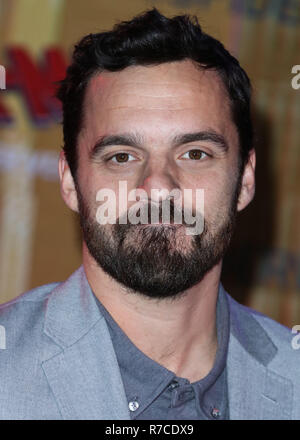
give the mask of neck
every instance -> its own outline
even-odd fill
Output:
[[[106,274],[97,264],[85,248],[83,254],[83,264],[88,281],[95,295],[108,311],[131,341],[146,355],[166,368],[172,371],[178,376],[184,377],[193,382],[205,377],[211,369],[213,365],[217,348],[216,315],[216,307],[221,269],[221,262],[205,275],[201,282],[186,291],[184,296],[174,299],[152,299],[138,293],[129,292],[126,288]]]

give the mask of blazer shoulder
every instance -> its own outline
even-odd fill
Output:
[[[4,321],[9,320],[12,316],[17,319],[27,314],[31,310],[38,308],[43,303],[44,303],[51,294],[55,288],[63,283],[60,282],[52,282],[54,283],[45,284],[29,290],[23,293],[17,297],[11,300],[0,305],[0,325]]]
[[[0,365],[0,373],[4,374],[5,365],[4,358],[7,362],[19,360],[18,364],[27,363],[32,367],[31,363],[35,363],[41,347],[41,341],[47,308],[48,300],[55,288],[62,283],[51,283],[43,285],[30,290],[22,294],[18,297],[0,306],[0,325],[2,331],[0,341],[1,348],[6,348],[0,351],[0,355],[2,362]],[[19,367],[14,366],[15,373],[18,374]],[[12,371],[9,377],[13,377]],[[3,337],[5,341],[3,344]]]

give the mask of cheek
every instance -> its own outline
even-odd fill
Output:
[[[203,197],[203,201],[204,215],[206,219],[213,218],[217,218],[221,216],[223,217],[225,213],[227,213],[231,202],[235,185],[234,186],[235,181],[229,178],[229,175],[221,175],[215,172],[198,181],[197,185],[193,191],[194,196],[193,199],[193,206],[196,207],[196,203],[198,202],[198,206],[200,206],[199,198]],[[203,189],[203,192],[199,194],[198,200],[197,201],[195,196],[196,192],[196,188]]]
[[[90,215],[95,218],[97,209],[103,202],[108,199],[103,196],[110,196],[109,201],[110,204],[113,203],[110,193],[117,194],[117,187],[111,179],[105,178],[93,169],[93,167],[89,167],[89,170],[86,170],[82,167],[78,176],[78,182],[81,194],[86,206],[88,207]]]
[[[83,196],[88,203],[90,214],[96,218],[96,214],[101,212],[105,216],[111,216],[116,219],[128,212],[130,207],[138,202],[139,198],[129,201],[127,200],[132,187],[127,181],[112,181],[112,179],[97,179],[90,175],[86,180],[85,186],[82,191]]]

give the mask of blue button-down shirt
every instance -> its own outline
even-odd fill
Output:
[[[186,378],[178,377],[172,372],[150,358],[136,347],[123,331],[100,301],[96,298],[99,307],[106,320],[118,361],[132,419],[141,420],[189,420],[198,419],[202,420],[217,419],[229,419],[226,368],[226,361],[229,337],[229,309],[226,296],[219,289],[216,318],[218,346],[213,367],[208,375],[198,381],[192,383]]]

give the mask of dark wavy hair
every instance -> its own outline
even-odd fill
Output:
[[[216,69],[224,84],[230,99],[233,119],[238,131],[240,147],[239,164],[239,171],[242,172],[252,146],[253,138],[253,131],[250,113],[251,87],[249,78],[238,62],[224,47],[221,42],[203,32],[199,24],[196,16],[182,15],[168,18],[161,14],[155,7],[136,16],[131,21],[124,21],[116,24],[111,31],[92,34],[83,37],[75,47],[71,63],[68,68],[65,79],[61,81],[57,94],[62,103],[63,111],[63,126],[64,144],[63,149],[72,174],[75,181],[78,162],[76,150],[78,135],[82,127],[84,106],[84,97],[88,83],[92,76],[103,71],[120,71],[129,66],[139,65],[146,66],[187,59],[193,60],[200,69]]]

